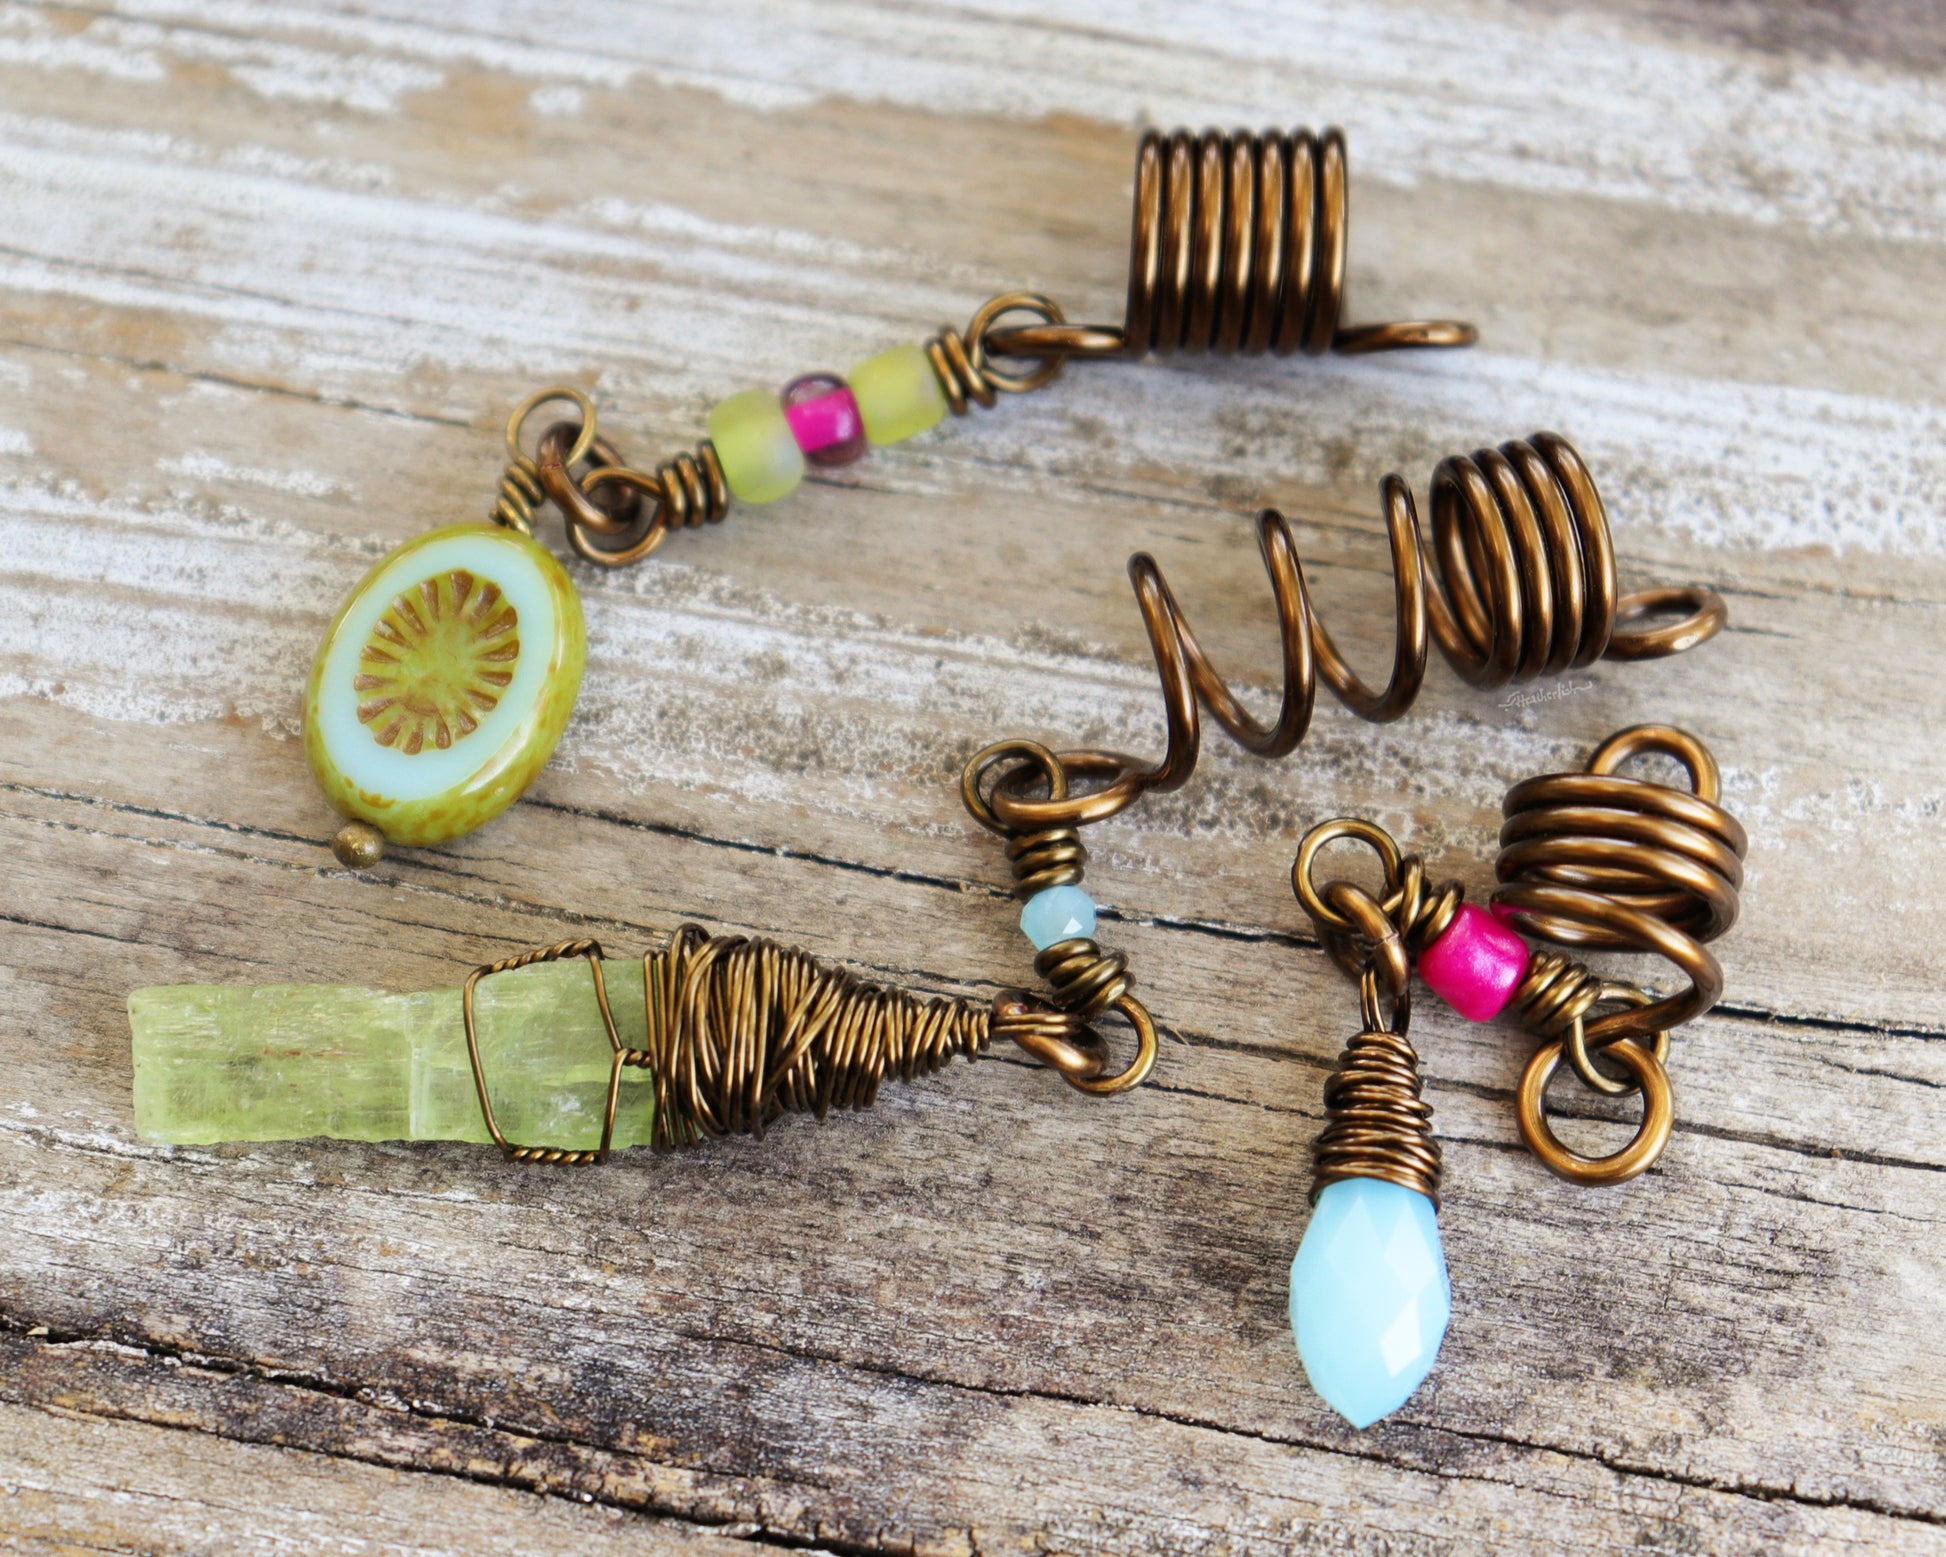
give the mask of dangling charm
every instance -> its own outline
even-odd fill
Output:
[[[579,596],[561,563],[532,537],[534,511],[546,497],[550,468],[611,466],[618,455],[595,432],[594,405],[578,391],[555,388],[528,397],[511,416],[505,434],[509,463],[491,520],[432,529],[394,549],[366,574],[339,607],[317,651],[307,686],[303,723],[306,758],[325,799],[348,821],[332,841],[335,855],[353,869],[376,864],[388,842],[416,846],[442,843],[476,829],[511,806],[547,763],[572,712],[585,664],[585,628]],[[641,514],[643,496],[634,482],[588,483],[615,511],[597,507],[579,487],[575,492],[605,528],[620,528]],[[520,449],[521,431],[534,411],[553,400],[573,402],[581,421],[555,423],[541,437],[539,462]],[[659,496],[649,522],[661,524]]]
[[[1450,1317],[1451,1289],[1436,1217],[1440,1169],[1438,1148],[1430,1134],[1431,1107],[1423,1102],[1416,1054],[1397,1019],[1390,1029],[1367,1029],[1350,1040],[1324,1090],[1329,1123],[1314,1148],[1313,1213],[1291,1267],[1290,1317],[1300,1357],[1316,1393],[1360,1429],[1401,1407],[1431,1370]]]
[[[486,524],[460,524],[430,531],[396,549],[367,574],[339,609],[316,655],[306,695],[304,730],[308,763],[328,802],[354,822],[335,846],[347,864],[369,864],[370,830],[397,844],[431,845],[468,833],[507,809],[545,765],[565,728],[584,671],[585,641],[581,603],[564,569],[546,549],[516,530]]]
[[[1349,1041],[1323,1091],[1327,1123],[1314,1145],[1313,1213],[1291,1267],[1290,1317],[1299,1354],[1314,1391],[1360,1430],[1401,1407],[1430,1372],[1450,1318],[1451,1288],[1436,1218],[1441,1167],[1410,1029],[1410,968],[1401,936],[1382,905],[1348,882],[1333,882],[1325,893],[1341,963],[1357,974],[1364,1028]],[[1397,879],[1397,848],[1383,831],[1347,820],[1331,824],[1333,837],[1357,837],[1374,845],[1385,864],[1388,885]]]
[[[1075,1013],[1005,990],[987,1000],[930,996],[866,982],[789,946],[683,926],[642,955],[637,979],[610,977],[598,941],[575,938],[475,968],[460,988],[399,996],[348,985],[180,986],[137,989],[129,998],[137,1129],[145,1140],[169,1145],[310,1138],[492,1141],[511,1162],[571,1166],[599,1163],[620,1147],[688,1148],[727,1135],[761,1135],[785,1114],[871,1108],[884,1080],[913,1081],[1010,1039],[1077,1089],[1100,1097],[1135,1084],[1107,1076],[1107,1043]],[[1126,993],[1117,1002],[1152,1057],[1155,1030],[1146,1010]]]

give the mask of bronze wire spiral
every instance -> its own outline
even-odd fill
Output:
[[[1721,968],[1702,943],[1727,932],[1736,919],[1747,834],[1719,804],[1720,776],[1715,760],[1698,737],[1672,727],[1641,724],[1616,733],[1598,747],[1584,772],[1529,779],[1508,792],[1494,909],[1544,941],[1574,948],[1642,951],[1665,956],[1688,980],[1688,988],[1657,1000],[1634,984],[1606,979],[1567,957],[1536,950],[1508,1004],[1525,1029],[1546,1040],[1523,1071],[1516,1106],[1523,1139],[1550,1170],[1576,1183],[1613,1184],[1636,1176],[1660,1156],[1673,1124],[1673,1101],[1664,1067],[1671,1029],[1706,1012],[1722,994]],[[1315,827],[1304,837],[1292,870],[1293,887],[1331,955],[1353,976],[1368,981],[1380,973],[1401,989],[1408,961],[1442,932],[1463,895],[1455,882],[1428,893],[1421,859],[1403,854],[1383,828],[1341,817]],[[1644,1092],[1644,1121],[1630,1144],[1607,1157],[1589,1158],[1562,1145],[1545,1115],[1545,1087],[1564,1056],[1591,1087],[1610,1096]],[[1317,889],[1312,872],[1320,849],[1342,837],[1368,842],[1378,854],[1386,877],[1382,899],[1344,880]],[[1649,752],[1673,758],[1688,774],[1688,790],[1616,773],[1628,759]],[[1627,1080],[1609,1076],[1594,1061],[1605,1054],[1627,1070]]]
[[[995,1038],[1010,1039],[1082,1091],[1101,1093],[1123,1089],[1105,1084],[1106,1045],[1074,1015],[1005,991],[989,1001],[919,995],[870,983],[788,946],[760,938],[716,936],[688,923],[642,957],[647,1031],[639,1049],[621,1043],[607,993],[602,948],[591,938],[565,941],[473,969],[462,990],[462,1016],[478,1099],[488,1134],[510,1160],[545,1165],[583,1165],[606,1160],[611,1148],[623,1071],[631,1066],[648,1071],[655,1094],[651,1146],[667,1151],[734,1134],[760,1135],[783,1114],[870,1108],[886,1077],[908,1082],[937,1072],[958,1055],[971,1059]],[[524,966],[583,957],[613,1055],[600,1145],[592,1151],[517,1145],[505,1138],[496,1119],[476,1025],[474,996],[480,981]]]
[[[1166,752],[1154,763],[1109,751],[1066,751],[1053,759],[1068,775],[1096,780],[1095,788],[1057,798],[1031,795],[1047,765],[1021,761],[1000,775],[990,794],[991,813],[1005,829],[1022,832],[1083,824],[1113,816],[1148,791],[1174,791],[1192,776],[1200,751],[1202,706],[1247,751],[1271,760],[1288,754],[1304,739],[1314,710],[1319,679],[1359,718],[1385,723],[1406,713],[1423,685],[1430,637],[1462,678],[1484,689],[1558,673],[1603,659],[1635,660],[1682,652],[1716,635],[1728,620],[1722,597],[1704,586],[1660,587],[1620,595],[1606,508],[1582,459],[1567,440],[1549,432],[1441,460],[1432,479],[1433,554],[1428,560],[1413,494],[1402,478],[1389,474],[1381,484],[1393,568],[1395,641],[1391,674],[1382,691],[1370,688],[1347,661],[1313,606],[1290,524],[1273,508],[1261,512],[1256,529],[1278,619],[1284,685],[1275,721],[1265,724],[1252,715],[1214,667],[1159,566],[1146,551],[1131,557],[1129,573],[1159,675],[1166,719]],[[1663,625],[1640,625],[1646,617],[1686,612]]]

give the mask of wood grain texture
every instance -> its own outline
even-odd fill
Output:
[[[1946,1005],[1941,683],[1946,656],[1946,80],[1926,8],[1673,7],[1637,0],[1169,6],[594,3],[317,4],[0,5],[0,726],[0,1551],[727,1551],[755,1544],[835,1553],[1946,1552]],[[451,984],[472,963],[575,932],[626,954],[684,919],[770,935],[919,988],[986,993],[1029,977],[998,853],[957,808],[958,765],[1000,734],[1157,750],[1160,707],[1121,562],[1147,547],[1260,707],[1271,697],[1274,629],[1249,517],[1266,500],[1293,516],[1320,604],[1361,666],[1382,663],[1388,599],[1376,480],[1545,425],[1577,441],[1608,494],[1627,582],[1708,580],[1730,597],[1733,630],[1675,662],[1595,668],[1541,703],[1473,695],[1438,666],[1411,717],[1379,731],[1325,706],[1302,752],[1273,767],[1212,744],[1193,783],[1094,831],[1090,885],[1171,1035],[1154,1086],[1101,1105],[1004,1056],[887,1093],[874,1113],[586,1174],[520,1173],[468,1147],[318,1143],[164,1152],[134,1138],[124,997],[137,984],[192,980]],[[1178,122],[1345,124],[1355,172],[1352,313],[1473,317],[1482,348],[1438,359],[1101,366],[833,474],[612,577],[576,569],[591,625],[587,690],[560,755],[527,801],[477,837],[355,877],[333,868],[295,733],[303,670],[334,602],[375,556],[420,528],[484,511],[506,408],[543,381],[589,386],[623,448],[645,459],[692,442],[713,399],[917,337],[1006,286],[1042,287],[1080,316],[1118,317],[1133,130]],[[1283,881],[1301,829],[1341,810],[1374,816],[1474,888],[1486,886],[1501,792],[1639,719],[1675,720],[1711,742],[1754,844],[1723,1006],[1677,1040],[1678,1134],[1656,1172],[1621,1192],[1551,1182],[1520,1149],[1510,1102],[1526,1043],[1427,1008],[1417,1025],[1450,1169],[1442,1220],[1456,1301],[1442,1362],[1405,1412],[1353,1434],[1307,1392],[1283,1315],[1323,1077],[1356,1014]]]

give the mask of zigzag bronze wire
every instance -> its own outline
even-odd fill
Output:
[[[1176,790],[1192,776],[1200,751],[1202,706],[1246,751],[1273,760],[1294,751],[1308,730],[1320,680],[1357,716],[1379,723],[1396,719],[1410,707],[1423,684],[1430,638],[1465,681],[1486,689],[1562,672],[1604,657],[1630,661],[1681,652],[1713,637],[1728,620],[1722,597],[1704,586],[1651,588],[1620,596],[1607,513],[1586,465],[1564,437],[1538,434],[1440,461],[1432,479],[1433,556],[1428,559],[1413,493],[1396,473],[1381,482],[1393,566],[1395,643],[1390,680],[1375,691],[1353,670],[1311,603],[1295,540],[1284,516],[1268,508],[1258,517],[1258,540],[1275,602],[1282,653],[1283,689],[1276,720],[1266,725],[1253,716],[1216,670],[1155,559],[1144,551],[1130,559],[1129,573],[1160,679],[1166,722],[1166,752],[1153,764],[1118,752],[1062,751],[1054,760],[1070,774],[1098,780],[1088,791],[1034,799],[1032,793],[1049,770],[1043,761],[996,765],[988,751],[975,758],[982,802],[1003,831],[1024,833],[1087,824],[1116,814],[1147,792]],[[1637,626],[1644,618],[1681,611],[1687,615],[1661,626]]]

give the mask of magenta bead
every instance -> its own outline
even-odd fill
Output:
[[[815,465],[833,466],[849,463],[861,457],[868,447],[861,415],[853,392],[843,380],[832,374],[811,374],[795,380],[786,387],[781,397],[787,422],[805,458]]]
[[[1462,904],[1445,930],[1419,954],[1418,969],[1425,982],[1457,1012],[1473,1022],[1492,1019],[1505,1007],[1526,972],[1530,953],[1525,941],[1491,915],[1472,904]]]

